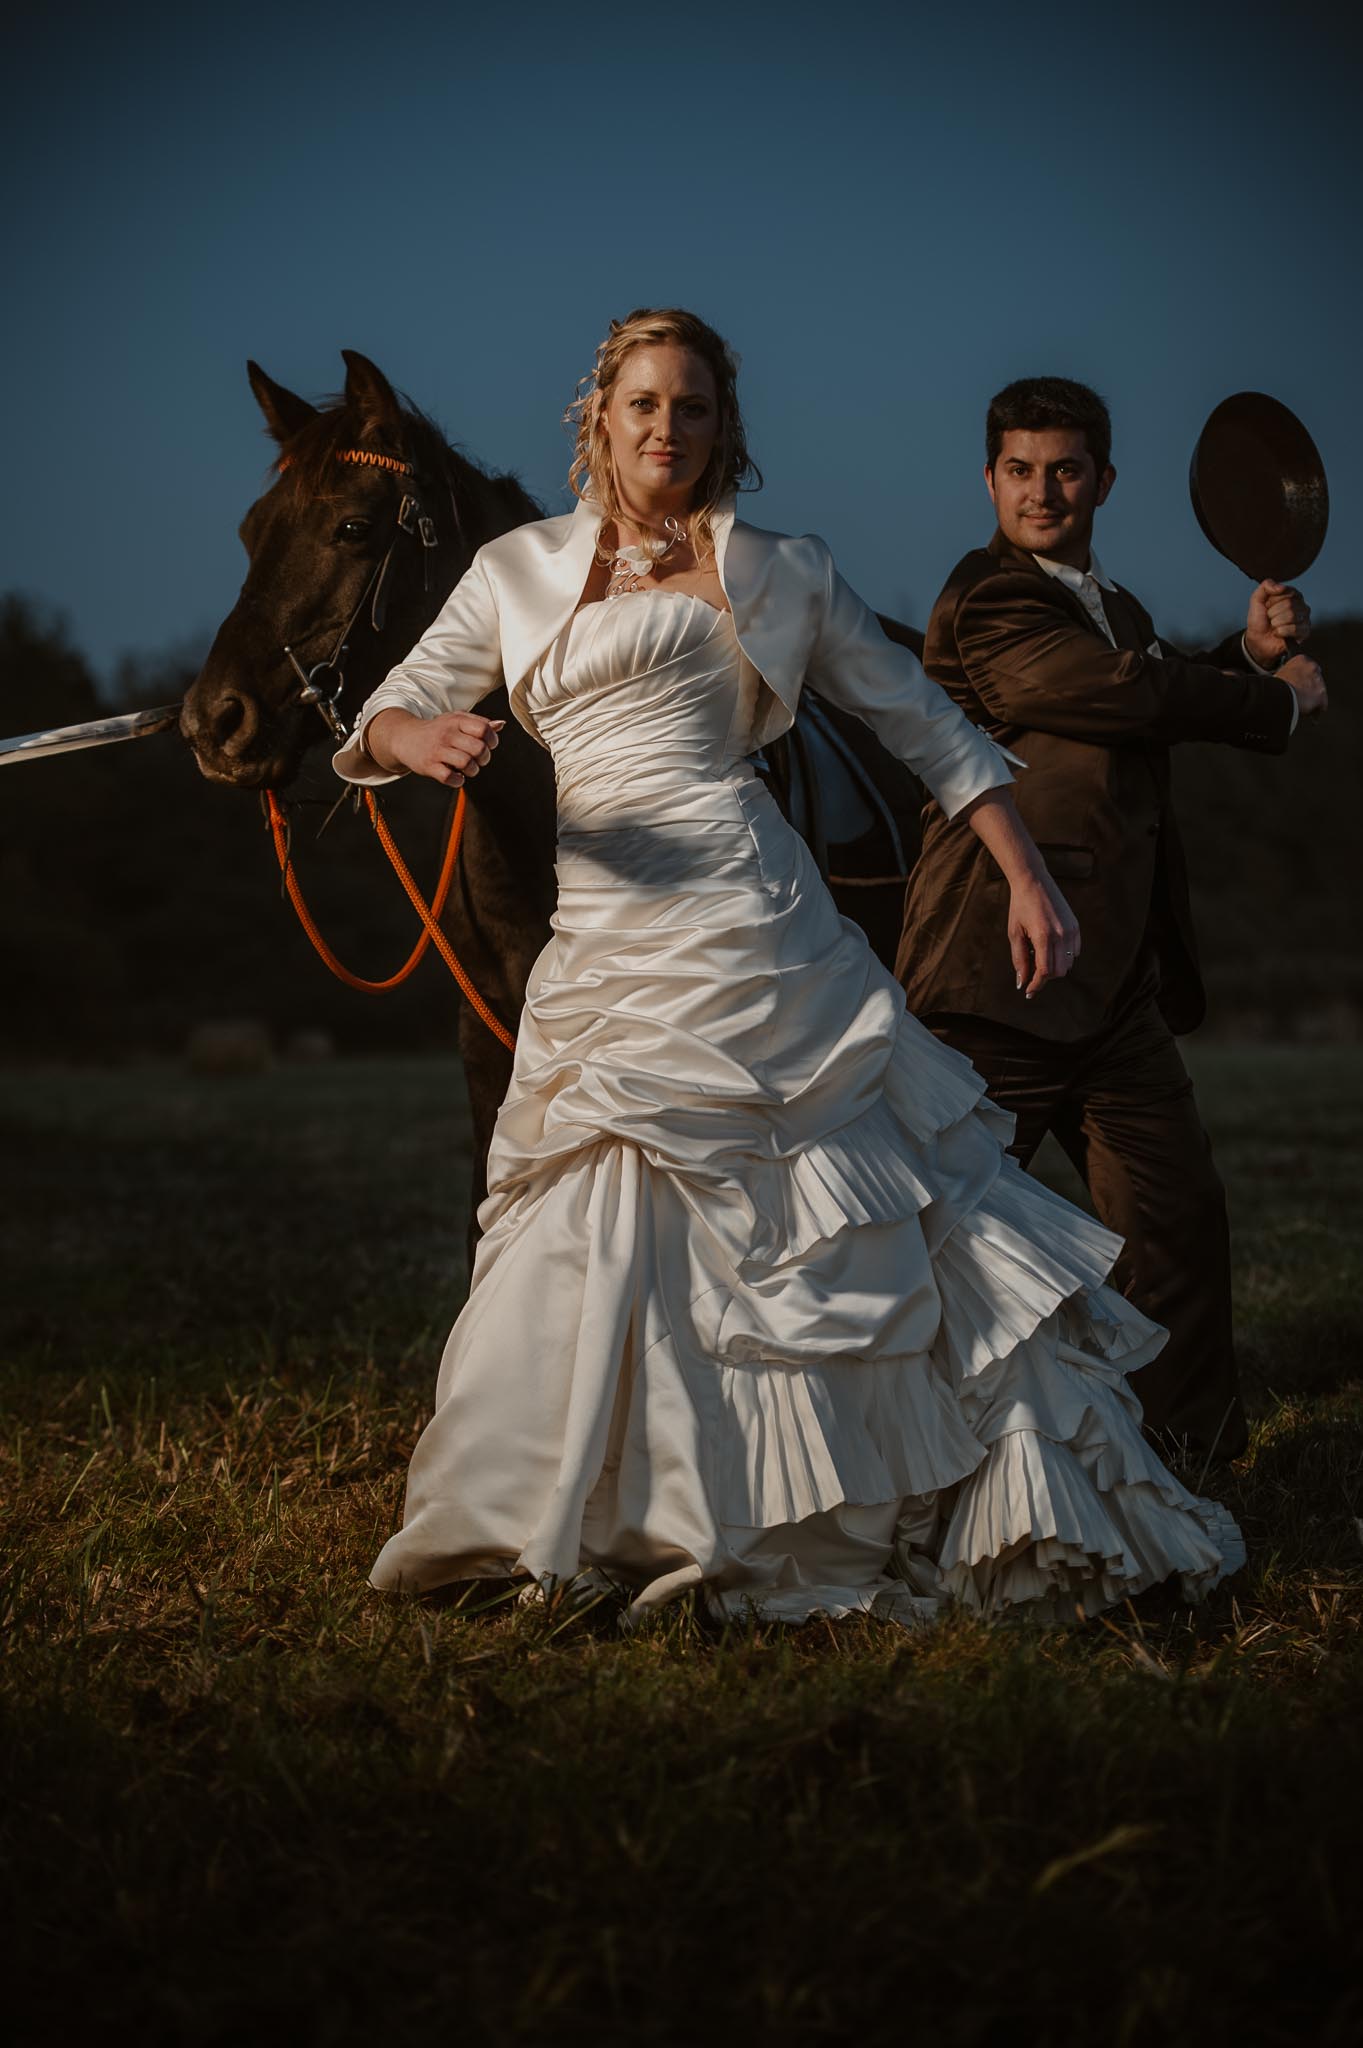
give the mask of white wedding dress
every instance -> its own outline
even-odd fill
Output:
[[[561,1581],[598,1566],[632,1592],[634,1612],[698,1585],[713,1611],[787,1619],[870,1610],[913,1622],[951,1602],[1072,1620],[1177,1573],[1192,1598],[1243,1560],[1238,1531],[1224,1510],[1185,1491],[1146,1444],[1126,1374],[1153,1357],[1164,1335],[1104,1284],[1120,1242],[1005,1156],[1012,1120],[984,1097],[980,1076],[907,1014],[901,990],[834,906],[808,853],[746,761],[760,678],[740,652],[730,616],[696,597],[652,591],[583,607],[540,662],[527,701],[555,763],[560,813],[555,930],[530,979],[510,1091],[497,1123],[471,1293],[443,1355],[435,1413],[412,1456],[403,1529],[386,1544],[372,1576],[381,1589],[423,1589],[485,1573]]]

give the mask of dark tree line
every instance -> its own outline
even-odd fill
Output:
[[[324,1029],[344,1053],[450,1046],[456,1000],[444,969],[430,956],[404,990],[379,998],[349,991],[324,972],[279,893],[277,872],[255,797],[206,784],[178,739],[168,736],[0,770],[0,1057],[91,1059],[179,1052],[197,1024],[224,1018],[259,1018],[278,1043],[299,1030]],[[1289,1036],[1356,1032],[1363,1017],[1363,937],[1357,880],[1363,721],[1352,680],[1363,670],[1363,619],[1324,625],[1313,644],[1333,688],[1329,721],[1301,733],[1279,761],[1206,745],[1179,749],[1175,777],[1212,1005],[1210,1026]],[[317,844],[312,841],[337,789],[322,748],[299,794],[297,858],[320,923],[346,962],[367,975],[390,973],[415,937],[414,919],[367,826],[343,809]],[[0,601],[0,734],[78,722],[108,710],[61,627],[18,598]],[[433,876],[448,800],[432,786],[399,786],[385,802],[420,878]],[[166,661],[123,668],[118,709],[179,696],[190,677]]]

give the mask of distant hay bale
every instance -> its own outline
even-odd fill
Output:
[[[328,1031],[319,1028],[297,1029],[288,1037],[283,1048],[283,1056],[289,1062],[299,1064],[314,1064],[328,1061],[335,1057],[335,1041]]]
[[[273,1066],[273,1051],[269,1033],[261,1022],[249,1019],[209,1020],[196,1026],[189,1036],[184,1056],[190,1072],[203,1075],[222,1076],[261,1073]]]

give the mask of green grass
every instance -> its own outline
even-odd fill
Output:
[[[213,1083],[168,1071],[0,1075],[7,1200],[0,1387],[4,1561],[0,1826],[11,1892],[0,1918],[13,1948],[0,2009],[17,2040],[607,2042],[1113,2043],[1354,2042],[1361,2028],[1357,1804],[1363,1791],[1363,1414],[1359,1056],[1347,1051],[1210,1049],[1196,1067],[1236,1220],[1240,1325],[1255,1423],[1252,1451],[1222,1487],[1251,1537],[1251,1568],[1203,1612],[1154,1595],[1101,1626],[1053,1635],[956,1619],[918,1637],[874,1623],[713,1630],[684,1605],[624,1639],[606,1608],[521,1610],[490,1588],[459,1605],[386,1603],[364,1585],[369,1562],[400,1513],[403,1472],[463,1283],[465,1117],[456,1069],[438,1061],[313,1068]]]

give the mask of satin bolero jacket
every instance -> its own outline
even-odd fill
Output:
[[[741,650],[762,679],[752,741],[754,750],[790,727],[805,681],[828,700],[864,719],[884,745],[916,771],[949,816],[985,790],[1011,782],[1008,764],[1024,765],[980,731],[926,675],[912,653],[886,638],[874,614],[838,575],[827,546],[815,536],[792,537],[752,526],[735,518],[731,496],[712,518],[718,571]],[[420,641],[362,705],[351,739],[334,755],[334,768],[346,781],[375,785],[397,779],[374,763],[361,746],[365,728],[382,709],[401,708],[423,718],[468,709],[505,682],[515,718],[539,740],[525,690],[536,666],[576,611],[592,564],[601,515],[590,501],[581,501],[573,513],[516,527],[483,546]]]

